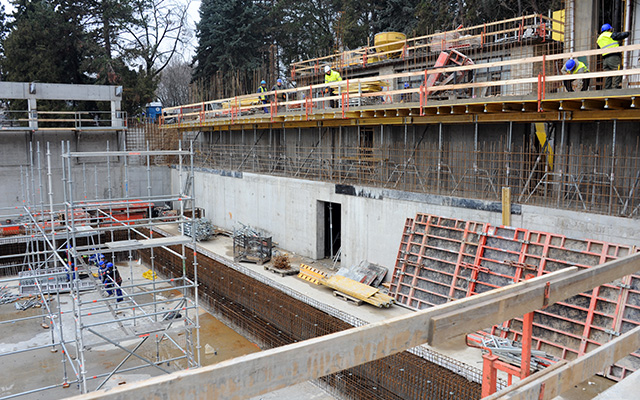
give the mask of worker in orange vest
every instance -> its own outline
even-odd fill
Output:
[[[602,49],[607,48],[612,49],[620,46],[621,41],[629,37],[629,32],[613,32],[613,27],[607,23],[601,26],[601,33],[597,40],[598,46]],[[603,53],[603,70],[608,71],[619,70],[621,66],[621,53]],[[614,77],[606,77],[605,82],[605,89],[615,88],[616,89],[621,88],[622,76],[616,76]]]

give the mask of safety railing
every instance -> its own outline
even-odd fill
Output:
[[[504,102],[514,98],[537,102],[537,106],[526,111],[543,111],[542,102],[551,94],[568,92],[563,83],[579,79],[590,80],[589,90],[599,89],[602,85],[601,80],[610,77],[621,77],[625,86],[637,87],[640,68],[592,72],[575,75],[561,75],[560,70],[565,61],[571,58],[598,56],[604,53],[620,52],[624,53],[639,50],[640,44],[621,47],[528,57],[485,63],[450,66],[357,79],[347,79],[342,81],[242,96],[167,108],[160,125],[175,127],[193,127],[220,124],[247,123],[247,117],[268,122],[281,121],[280,117],[290,117],[294,120],[310,119],[315,114],[328,112],[339,113],[342,118],[350,118],[349,112],[377,108],[406,108],[411,110],[411,115],[427,115],[427,109],[433,100],[437,100],[439,106],[450,104],[460,105],[487,102]],[[287,101],[282,102],[276,101],[282,94]],[[261,100],[259,96],[264,96],[267,100]]]
[[[78,131],[80,130],[85,131],[96,130],[100,131],[109,130],[119,130],[126,129],[126,112],[120,111],[44,111],[13,110],[0,111],[0,131],[22,131],[26,130],[53,131],[66,131],[71,130]]]
[[[548,40],[564,40],[564,22],[539,14],[530,15],[463,28],[449,31],[411,38],[395,42],[381,44],[376,46],[367,46],[335,54],[292,63],[291,67],[292,81],[299,76],[321,73],[323,65],[328,65],[338,69],[354,66],[368,67],[368,65],[394,58],[409,59],[423,56],[428,53],[451,49],[489,49],[496,46],[507,47],[527,43],[532,39],[543,41]]]

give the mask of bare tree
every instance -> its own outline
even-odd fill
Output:
[[[173,59],[162,72],[160,76],[160,81],[156,93],[157,97],[165,107],[171,107],[189,103],[189,86],[191,78],[192,69],[187,62],[181,61]]]
[[[138,23],[132,26],[128,30],[127,44],[128,54],[133,60],[142,60],[142,67],[149,77],[155,78],[168,66],[174,56],[178,55],[187,44],[193,33],[188,25],[187,14],[191,1],[167,0],[135,0],[133,4],[135,17]]]

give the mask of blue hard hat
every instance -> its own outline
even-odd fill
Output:
[[[571,71],[575,68],[576,64],[575,60],[571,59],[570,59],[566,62],[565,67],[567,71]]]
[[[408,88],[409,87],[409,83],[407,82],[404,83],[404,88]]]
[[[277,81],[276,82],[281,84],[283,82],[282,79],[277,79]]]
[[[107,269],[113,267],[113,263],[109,262],[110,263],[107,263],[106,267]]]
[[[263,84],[266,85],[266,81],[264,80],[262,80],[260,84],[263,85]]]
[[[101,261],[97,264],[101,267],[104,266],[105,262],[104,264],[104,261]]]
[[[611,30],[613,29],[611,25],[607,23],[603,25],[602,24],[601,31],[601,32],[605,32],[606,31]]]

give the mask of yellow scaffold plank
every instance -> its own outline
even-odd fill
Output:
[[[326,274],[322,272],[317,269],[301,263],[300,267],[300,271],[298,275],[299,278],[306,280],[317,285],[321,285],[326,278]]]

